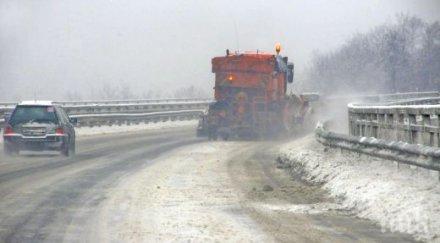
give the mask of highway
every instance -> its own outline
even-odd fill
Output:
[[[108,242],[195,241],[199,242],[214,241],[307,242],[412,242],[408,235],[383,233],[379,227],[370,222],[353,217],[350,213],[339,210],[337,206],[320,187],[292,179],[284,170],[276,168],[274,161],[277,142],[247,142],[243,141],[211,142],[195,137],[194,128],[175,128],[122,134],[101,135],[79,138],[77,142],[77,156],[66,158],[57,155],[28,153],[15,157],[5,157],[0,150],[0,242]],[[316,205],[323,209],[313,213],[293,209],[303,208],[308,205]]]

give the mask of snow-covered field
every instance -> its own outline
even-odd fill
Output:
[[[423,169],[411,168],[405,165],[398,168],[394,162],[354,154],[333,149],[325,150],[323,146],[316,142],[313,136],[309,136],[284,145],[281,149],[281,162],[286,165],[290,165],[290,169],[296,174],[300,173],[303,179],[316,183],[322,183],[324,188],[341,203],[342,207],[351,211],[360,217],[372,220],[380,225],[385,230],[409,233],[417,239],[432,242],[440,242],[440,185],[437,172],[428,171]]]

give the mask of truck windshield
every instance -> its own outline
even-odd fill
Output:
[[[58,120],[55,111],[54,107],[50,106],[17,106],[11,117],[9,121],[10,125],[14,126],[15,125],[25,123],[52,123],[56,124]]]

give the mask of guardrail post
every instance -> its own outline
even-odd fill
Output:
[[[403,110],[404,113],[399,114],[399,123],[403,125],[401,126],[404,127],[404,130],[402,130],[400,135],[397,141],[409,141],[411,144],[414,141],[412,132],[411,127],[411,123],[410,118],[408,113],[407,113]]]
[[[435,146],[440,147],[440,126],[439,115],[434,112],[431,112],[429,116],[430,122],[429,120],[430,126],[434,127],[438,127],[437,131],[430,135],[433,137],[432,141],[432,145],[430,146]]]
[[[400,134],[402,131],[398,128],[401,126],[403,126],[403,120],[401,125],[400,118],[401,117],[400,114],[396,111],[398,110],[394,110],[393,113],[393,122],[392,129],[394,130],[393,135],[393,139],[391,140],[398,141],[399,141],[400,137],[401,137]]]
[[[410,127],[413,139],[413,143],[416,144],[421,144],[426,145],[424,137],[424,131],[423,127],[424,127],[423,117],[418,111],[417,114],[413,115],[416,118],[412,119]],[[412,124],[416,125],[416,127],[411,126]]]

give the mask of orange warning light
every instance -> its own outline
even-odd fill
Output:
[[[280,53],[281,49],[281,44],[280,43],[276,43],[275,48],[277,55]]]

